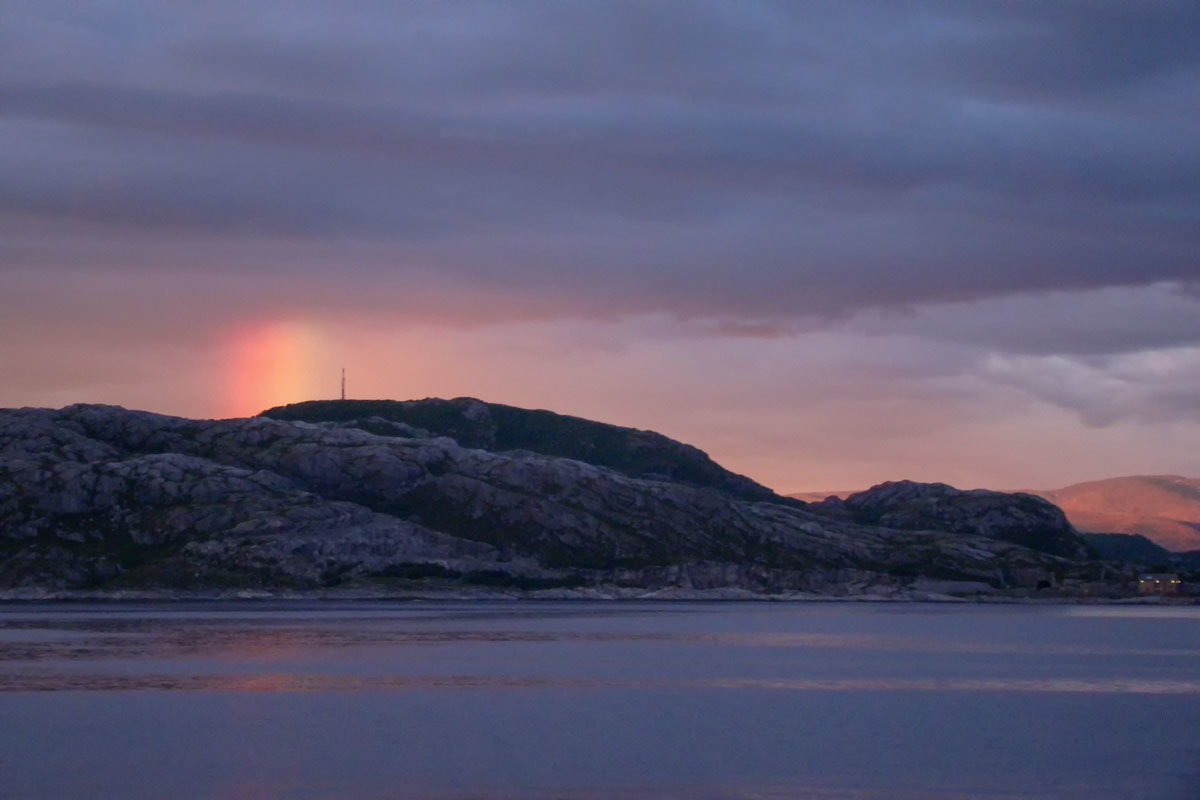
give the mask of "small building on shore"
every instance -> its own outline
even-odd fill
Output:
[[[1138,589],[1143,594],[1175,594],[1179,592],[1182,585],[1178,575],[1174,573],[1147,573],[1139,576],[1138,583]]]

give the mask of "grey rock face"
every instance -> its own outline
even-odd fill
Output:
[[[200,422],[105,406],[73,406],[60,410],[0,410],[0,586],[316,587],[338,585],[426,586],[471,585],[522,589],[605,584],[626,587],[739,588],[758,592],[887,593],[919,579],[1008,585],[1021,572],[1065,574],[1080,566],[1005,539],[1016,519],[1042,519],[1019,499],[1008,512],[1002,497],[944,497],[932,510],[887,516],[906,504],[895,499],[860,502],[858,514],[886,508],[870,525],[846,512],[744,497],[719,488],[636,476],[584,461],[519,450],[491,452],[394,420],[381,419],[382,434],[336,420],[319,423],[262,418]],[[464,419],[477,422],[491,412],[482,404],[463,409]]]
[[[996,538],[1067,558],[1082,559],[1087,557],[1088,551],[1084,541],[1070,524],[1063,512],[1052,504],[1034,495],[1002,493],[986,490],[959,490],[942,483],[927,484],[908,481],[884,483],[850,496],[843,501],[826,501],[818,505],[833,511],[845,513],[855,521],[908,530],[937,530]]]

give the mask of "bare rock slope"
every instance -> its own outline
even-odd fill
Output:
[[[742,499],[792,503],[766,487],[721,467],[699,449],[654,432],[618,426],[542,410],[530,410],[468,398],[443,399],[430,398],[409,401],[369,400],[311,401],[268,409],[262,415],[274,419],[317,423],[330,422],[388,435],[448,436],[464,447],[500,452],[523,451],[577,460],[611,469],[631,477],[663,480],[722,491]]]
[[[1084,559],[1088,554],[1086,546],[1061,510],[1043,498],[1023,493],[1004,493],[980,489],[960,490],[943,483],[926,484],[909,481],[885,482],[842,499],[828,498],[818,506],[842,512],[858,522],[909,530],[938,530],[997,538],[1071,559]]]
[[[951,581],[1001,589],[1017,586],[1030,571],[1063,579],[1109,575],[1107,567],[1074,559],[1069,529],[1019,543],[1005,539],[994,506],[984,512],[985,524],[948,523],[931,516],[911,525],[896,515],[865,519],[847,511],[788,500],[718,467],[699,451],[656,436],[630,438],[653,444],[650,470],[631,457],[641,446],[616,446],[596,458],[604,464],[542,452],[550,446],[505,434],[475,440],[456,428],[453,439],[411,422],[379,415],[312,422],[267,417],[202,422],[105,406],[79,405],[62,409],[0,410],[0,586],[66,588],[381,587],[399,590],[482,586],[521,590],[602,585],[644,589],[725,587],[759,592],[890,593],[924,581]],[[1044,523],[1017,499],[1018,516],[1033,527]],[[563,449],[575,447],[564,420],[557,435]],[[583,442],[597,435],[590,422],[580,430]],[[481,413],[465,401],[458,402],[466,415]]]

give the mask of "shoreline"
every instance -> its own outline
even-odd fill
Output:
[[[652,590],[612,587],[592,590],[548,590],[521,592],[480,591],[476,592],[449,591],[325,590],[308,591],[255,589],[173,590],[124,590],[106,591],[22,589],[0,590],[0,606],[52,603],[78,603],[102,605],[130,603],[249,602],[315,603],[328,602],[380,602],[403,603],[441,602],[484,603],[602,602],[621,603],[643,602],[698,603],[924,603],[986,605],[1159,605],[1183,606],[1200,605],[1200,598],[1188,596],[1140,595],[1117,597],[984,595],[965,596],[923,591],[832,595],[798,592],[767,594],[732,588],[706,589],[671,588]]]

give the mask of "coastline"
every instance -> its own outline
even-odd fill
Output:
[[[99,605],[118,603],[252,602],[468,602],[518,603],[523,602],[601,602],[836,603],[922,603],[1000,605],[1157,605],[1185,606],[1200,605],[1200,598],[1187,596],[1137,595],[1122,597],[1087,597],[1064,595],[1037,596],[1004,594],[973,595],[967,596],[925,591],[900,591],[888,594],[868,593],[838,595],[795,592],[769,594],[734,588],[700,589],[673,587],[652,590],[624,587],[594,587],[587,589],[560,589],[507,592],[487,589],[467,591],[399,591],[384,589],[272,590],[262,589],[160,590],[68,590],[14,589],[0,590],[0,606],[40,603],[93,603]]]

